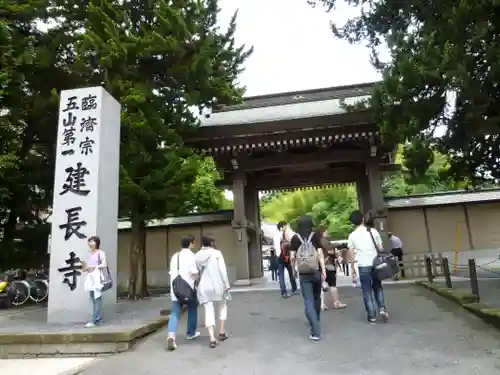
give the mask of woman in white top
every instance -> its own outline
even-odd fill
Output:
[[[219,250],[215,249],[215,239],[210,236],[203,236],[202,241],[202,248],[196,253],[195,258],[196,264],[200,271],[200,278],[197,290],[199,303],[204,307],[205,313],[205,324],[208,330],[210,337],[210,347],[215,348],[219,341],[225,341],[228,337],[225,328],[225,323],[227,319],[227,307],[226,302],[230,297],[230,284],[228,279],[226,265],[222,254]],[[218,338],[215,335],[215,306],[218,310],[218,316],[220,323]]]
[[[88,239],[88,244],[90,251],[88,262],[82,262],[83,270],[87,273],[84,284],[84,288],[85,292],[89,293],[90,299],[92,302],[92,319],[84,326],[87,328],[92,328],[102,323],[101,322],[102,296],[102,289],[103,287],[101,279],[101,270],[107,267],[105,253],[100,248],[100,238],[97,236],[93,236]]]
[[[357,283],[359,274],[359,278],[368,321],[371,324],[375,324],[377,316],[377,308],[380,316],[384,322],[387,322],[389,315],[386,310],[382,282],[376,277],[373,267],[373,262],[377,254],[377,250],[383,250],[383,244],[379,232],[374,228],[365,225],[365,219],[363,214],[359,211],[354,211],[350,217],[351,222],[357,227],[349,236],[348,241],[349,252],[352,266],[351,272],[353,283]]]

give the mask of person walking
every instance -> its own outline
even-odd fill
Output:
[[[173,255],[170,261],[170,281],[172,308],[168,324],[167,345],[167,349],[171,351],[177,349],[176,334],[184,303],[178,300],[174,292],[173,281],[179,276],[186,282],[193,291],[194,297],[195,281],[198,279],[199,273],[195,260],[195,255],[193,252],[195,245],[195,238],[190,235],[184,236],[181,240],[181,250]],[[188,316],[187,319],[187,327],[186,340],[192,340],[200,336],[200,332],[197,332],[197,318],[198,320],[197,307],[198,301],[194,298],[186,303]]]
[[[271,275],[272,281],[277,281],[278,279],[278,259],[276,255],[276,251],[275,250],[271,250],[270,255],[270,264],[269,268],[271,272]]]
[[[335,249],[328,239],[329,237],[328,231],[326,226],[320,226],[318,229],[318,233],[321,237],[320,242],[323,253],[325,259],[326,279],[333,302],[333,309],[341,309],[346,307],[347,305],[341,302],[339,298],[339,294],[336,285],[337,280],[336,263],[337,254]],[[328,308],[325,302],[325,293],[322,289],[321,296],[321,306],[322,310],[327,310]]]
[[[403,265],[403,244],[400,238],[395,235],[394,234],[389,232],[388,235],[390,241],[391,247],[391,253],[398,259],[401,276],[401,277],[405,278],[405,271]],[[395,278],[398,279],[398,277]]]
[[[310,330],[309,339],[313,341],[319,341],[321,337],[320,327],[321,299],[322,280],[326,279],[326,272],[323,253],[320,242],[321,236],[319,233],[313,231],[313,224],[312,219],[308,216],[301,216],[298,222],[298,231],[292,237],[290,241],[290,254],[292,266],[297,268],[301,290],[304,301],[304,306],[305,314],[310,326]]]
[[[229,338],[225,327],[227,319],[227,300],[231,299],[229,282],[226,265],[222,253],[216,247],[215,239],[210,236],[203,236],[202,241],[202,248],[197,253],[195,257],[196,263],[200,271],[200,279],[197,291],[199,303],[204,307],[205,315],[205,322],[210,338],[210,348],[214,348],[218,345],[219,341],[224,341]],[[215,335],[216,324],[215,309],[217,308],[219,323],[219,332],[217,338]]]
[[[377,320],[377,311],[384,322],[388,321],[389,315],[387,312],[384,297],[382,282],[376,276],[373,266],[373,262],[377,254],[377,246],[379,250],[383,250],[383,244],[379,232],[374,228],[365,225],[364,215],[359,211],[353,211],[350,216],[350,220],[356,227],[354,231],[350,234],[348,239],[349,259],[352,266],[351,272],[353,284],[358,282],[358,272],[368,322],[371,324],[375,324]]]
[[[290,249],[289,242],[294,234],[285,221],[280,221],[277,226],[279,232],[273,237],[273,244],[278,260],[278,276],[282,298],[288,298],[289,296],[287,292],[285,280],[285,269],[288,273],[292,290],[291,291],[294,295],[297,291],[297,286],[295,276],[295,272],[290,261]]]

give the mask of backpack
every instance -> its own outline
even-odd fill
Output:
[[[286,240],[283,235],[281,242],[280,241],[281,251],[280,256],[284,262],[284,263],[288,264],[290,260],[289,251],[289,241]]]
[[[317,271],[319,267],[319,261],[318,254],[317,250],[312,243],[311,240],[315,232],[311,232],[306,242],[298,233],[297,235],[301,242],[301,244],[297,251],[296,256],[297,269],[299,274],[304,274],[313,273]]]
[[[186,280],[184,280],[180,274],[180,251],[177,254],[177,270],[178,274],[172,282],[172,291],[175,296],[180,303],[188,303],[195,300],[196,296],[196,292],[189,284]]]

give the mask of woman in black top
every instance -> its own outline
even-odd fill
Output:
[[[333,302],[333,309],[339,309],[344,308],[347,306],[341,302],[340,303],[339,297],[338,290],[336,286],[336,277],[337,279],[336,269],[337,249],[335,249],[328,239],[328,232],[326,226],[320,226],[317,231],[322,237],[320,241],[323,251],[325,259],[326,279]],[[322,305],[322,310],[326,310],[328,309],[324,300],[324,294],[322,290],[322,299],[321,297]]]
[[[299,274],[301,292],[304,300],[305,314],[310,326],[310,332],[309,339],[315,341],[320,341],[320,321],[322,280],[326,278],[326,273],[323,252],[320,243],[321,236],[318,232],[313,232],[313,224],[312,219],[308,216],[302,216],[299,220],[297,233],[293,235],[290,241],[290,256],[293,268],[295,266],[296,254],[303,242],[308,241],[310,238],[311,243],[318,252],[318,268],[311,273],[303,274]]]

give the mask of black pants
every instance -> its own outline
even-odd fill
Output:
[[[349,276],[349,264],[343,263],[342,265],[343,271],[345,275],[345,276]]]
[[[397,257],[400,267],[401,273],[401,277],[405,277],[405,271],[402,263],[403,261],[403,250],[400,248],[395,248],[391,250],[391,253],[396,257]]]
[[[278,273],[277,268],[275,268],[271,270],[271,272],[272,280],[274,281],[278,279]]]
[[[285,263],[282,259],[278,259],[278,264],[279,280],[281,292],[282,295],[286,295],[287,291],[286,292],[285,273],[285,268],[287,271],[289,276],[292,289],[292,292],[295,292],[297,289],[296,281],[295,279],[293,270],[290,263]]]

